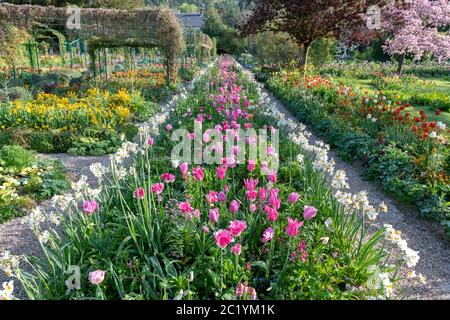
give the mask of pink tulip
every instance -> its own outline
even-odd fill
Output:
[[[261,187],[260,186],[259,193],[259,198],[260,200],[264,200],[267,196],[267,193],[265,188]]]
[[[92,201],[85,201],[83,204],[83,209],[86,214],[91,214],[95,212],[99,207],[98,203],[94,200],[90,200]]]
[[[201,213],[199,209],[195,209],[192,214],[193,216],[198,218],[199,216],[200,218]]]
[[[209,229],[208,226],[204,225],[202,228],[202,231],[205,233],[209,233]]]
[[[291,193],[288,197],[288,202],[292,204],[296,202],[299,198],[299,194],[295,192]]]
[[[249,209],[251,213],[254,213],[257,209],[256,205],[252,203],[252,205],[251,203]]]
[[[182,213],[191,213],[193,209],[191,206],[192,205],[188,202],[180,202],[178,205],[179,208]]]
[[[278,211],[266,205],[265,207],[264,205],[264,209],[268,218],[268,220],[272,222],[277,220],[278,216]]]
[[[275,210],[279,210],[281,203],[279,199],[278,200],[279,189],[275,188],[270,190],[269,199],[268,204],[274,208]]]
[[[241,233],[245,230],[247,226],[245,221],[235,220],[230,223],[229,230],[233,236],[237,237],[241,235]]]
[[[219,201],[217,192],[213,191],[211,191],[205,196],[206,198],[208,203],[211,204],[217,203]]]
[[[154,137],[153,139],[150,135],[147,139],[147,145],[149,146],[153,146],[154,144]]]
[[[236,255],[239,256],[241,253],[241,244],[237,243],[239,244],[234,245],[231,249],[231,252]]]
[[[164,184],[162,183],[156,183],[151,186],[151,192],[158,195],[161,194],[164,188]]]
[[[239,210],[240,205],[238,201],[234,200],[232,200],[230,204],[230,212],[235,213]]]
[[[194,175],[195,180],[199,181],[203,180],[204,176],[204,174],[203,169],[199,166],[197,167],[192,169],[193,177]]]
[[[216,169],[216,174],[218,179],[220,180],[224,180],[226,174],[227,168],[226,166],[218,166]]]
[[[227,230],[220,230],[214,233],[216,244],[222,249],[227,247],[228,245],[229,244],[234,241],[233,237],[232,237],[230,232]]]
[[[249,172],[253,172],[255,169],[256,165],[256,161],[252,160],[250,160],[249,159],[247,168]]]
[[[277,181],[277,177],[276,173],[272,170],[269,172],[268,179],[269,181],[273,183],[276,183]]]
[[[258,195],[258,192],[255,190],[249,190],[251,191],[246,191],[246,195],[248,200],[251,202],[255,201]]]
[[[173,130],[173,126],[171,124],[167,124],[166,126],[166,130],[169,132],[171,132]]]
[[[305,206],[303,215],[306,220],[310,220],[314,218],[316,215],[318,211],[315,207],[309,206]]]
[[[256,187],[258,183],[258,179],[244,179],[244,186],[247,191],[250,191],[255,190]]]
[[[246,286],[242,283],[238,283],[236,287],[235,293],[238,298],[241,298],[244,294],[246,290]]]
[[[274,235],[274,229],[270,227],[268,227],[263,233],[262,238],[262,242],[266,243],[273,239]]]
[[[143,199],[145,194],[145,190],[141,187],[140,187],[133,192],[133,197],[137,199],[141,199],[141,200]]]
[[[218,222],[219,216],[219,210],[216,208],[212,208],[209,212],[209,217],[211,222],[216,223]]]
[[[222,191],[218,193],[218,200],[221,202],[225,202],[227,198],[226,193],[223,191]]]
[[[209,135],[207,135],[209,134],[205,132],[202,136],[203,142],[207,143],[211,140]]]
[[[180,167],[180,171],[184,177],[188,172],[188,164],[186,162],[182,162],[184,163],[181,163]]]
[[[296,219],[288,218],[288,225],[286,228],[286,234],[287,232],[288,236],[293,237],[298,234],[298,229],[303,225],[303,221],[300,222]]]
[[[164,173],[161,175],[162,181],[166,183],[170,183],[174,182],[176,178],[175,175],[168,173]]]
[[[97,271],[90,272],[89,275],[89,279],[90,283],[94,285],[98,285],[102,283],[104,280],[106,272],[101,270],[95,270]]]

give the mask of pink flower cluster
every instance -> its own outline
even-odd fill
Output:
[[[248,283],[238,283],[236,287],[235,293],[238,298],[246,299],[244,298],[246,298],[250,300],[257,300],[257,294],[255,289],[247,284]]]

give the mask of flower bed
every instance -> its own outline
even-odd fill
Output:
[[[22,216],[35,205],[37,201],[50,198],[54,195],[66,191],[70,186],[63,169],[62,164],[58,161],[38,161],[32,153],[18,146],[3,146],[0,150],[0,224],[14,217]]]
[[[285,119],[270,103],[250,74],[243,72],[227,57],[199,80],[191,93],[170,104],[170,108],[140,129],[140,144],[125,143],[113,157],[109,169],[97,164],[90,167],[101,183],[101,189],[91,189],[84,178],[74,185],[75,196],[55,197],[61,220],[61,234],[58,238],[54,230],[43,230],[41,223],[48,218],[45,213],[33,214],[26,220],[38,235],[46,258],[0,256],[1,266],[19,279],[30,299],[356,299],[391,297],[402,274],[398,269],[403,266],[414,267],[419,257],[393,227],[387,225],[377,231],[373,223],[379,213],[388,211],[384,205],[375,208],[369,204],[365,193],[351,194],[345,192],[347,185],[344,171],[335,171],[324,144],[310,145],[303,127]],[[279,147],[273,143],[266,146],[270,160],[236,164],[237,156],[227,155],[218,165],[192,165],[170,157],[175,142],[169,138],[176,127],[186,128],[189,139],[195,136],[194,123],[218,132],[221,141],[226,129],[231,129],[223,138],[236,136],[238,128],[267,128],[272,139],[277,131],[267,123],[277,124],[281,129]],[[202,134],[203,148],[217,148],[210,133]],[[17,267],[20,260],[22,264],[31,263],[34,273],[28,273]],[[64,281],[73,270],[80,275],[79,281]],[[280,161],[278,171],[267,170],[269,161]],[[11,282],[3,292],[4,298],[13,298]],[[253,145],[256,141],[251,134],[243,145]],[[41,237],[45,231],[50,236]]]
[[[123,88],[130,90],[139,91],[146,100],[154,102],[158,102],[168,98],[178,84],[178,79],[168,86],[165,79],[164,70],[161,66],[156,65],[150,68],[137,70],[123,71],[116,71],[107,79],[95,80],[90,83],[90,87],[94,87],[112,92],[116,92]],[[183,76],[182,80],[188,81],[192,78],[186,78],[185,74],[192,74],[196,72],[196,66],[192,65],[193,66],[184,65],[180,71]]]
[[[121,90],[114,94],[96,89],[89,89],[85,95],[81,96],[70,93],[66,96],[61,97],[51,94],[40,93],[32,100],[19,100],[0,104],[0,140],[3,144],[14,143],[19,143],[40,152],[68,152],[72,154],[91,155],[99,155],[115,152],[121,143],[120,135],[125,134],[128,139],[132,139],[138,131],[131,123],[135,116],[139,121],[144,116],[150,116],[156,107],[152,108],[139,94]]]
[[[388,96],[394,96],[399,99],[405,101],[409,101],[410,103],[428,107],[429,108],[438,109],[445,112],[450,112],[450,97],[448,93],[449,88],[443,88],[439,89],[434,81],[421,79],[413,75],[398,77],[400,76],[388,76],[381,74],[372,78],[372,84],[379,90],[383,91]]]
[[[385,95],[363,95],[353,92],[352,88],[337,84],[318,76],[304,79],[298,72],[289,73],[284,71],[273,74],[266,84],[274,94],[281,99],[293,114],[303,122],[310,125],[332,145],[338,148],[340,155],[347,159],[360,159],[367,168],[367,176],[380,182],[383,189],[404,201],[416,204],[423,215],[441,221],[445,225],[450,226],[450,191],[449,187],[450,175],[450,154],[448,146],[448,130],[443,122],[428,121],[424,111],[415,116],[408,109],[409,105],[398,101],[391,101]]]

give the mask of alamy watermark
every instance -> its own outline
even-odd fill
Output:
[[[65,273],[70,275],[69,276],[65,282],[68,291],[76,290],[80,290],[81,288],[81,280],[80,267],[76,265],[70,265],[65,272]]]
[[[67,15],[69,16],[66,22],[66,28],[69,30],[80,30],[81,28],[81,10],[79,7],[75,6],[68,6],[66,12]]]

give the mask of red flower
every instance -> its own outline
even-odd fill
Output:
[[[440,109],[436,109],[435,112],[436,115],[440,115],[441,114],[441,110]]]

